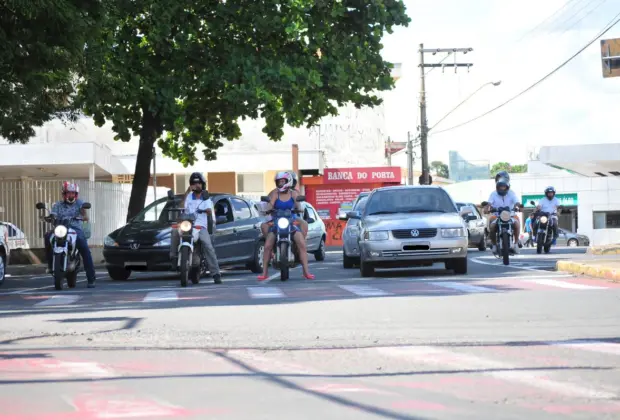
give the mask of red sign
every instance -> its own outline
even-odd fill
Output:
[[[375,167],[373,168],[341,168],[325,169],[324,174],[324,184],[337,184],[360,183],[401,183],[401,167]]]

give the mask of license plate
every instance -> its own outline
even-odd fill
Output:
[[[146,262],[142,261],[140,262],[125,262],[125,266],[146,266],[147,264]]]

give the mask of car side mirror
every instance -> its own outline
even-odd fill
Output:
[[[299,195],[298,197],[297,195],[296,201],[299,202],[305,202],[306,200],[306,199],[305,195]]]
[[[469,206],[463,206],[459,212],[460,217],[464,217],[468,215],[473,213],[473,209]]]
[[[466,215],[465,218],[467,221],[474,221],[478,219],[478,217],[477,216],[472,214],[473,215]]]
[[[261,196],[261,202],[269,203],[270,201],[268,196]]]
[[[359,212],[355,211],[350,211],[346,213],[347,218],[350,219],[361,219],[361,216]]]
[[[217,216],[216,219],[216,223],[217,225],[226,223],[228,222],[228,218],[225,216]]]
[[[341,211],[340,213],[339,211],[337,218],[344,221],[348,220],[347,213],[343,211]]]
[[[168,190],[167,192],[167,196],[169,200],[174,200],[175,195],[173,191],[172,190]]]
[[[40,203],[36,203],[36,207],[38,210],[42,210],[45,209],[45,205],[43,203],[39,202]]]
[[[81,207],[82,209],[86,209],[87,210],[92,208],[91,203],[87,202],[84,202]]]
[[[207,190],[203,190],[201,193],[201,196],[202,200],[208,200],[210,196],[208,191]]]

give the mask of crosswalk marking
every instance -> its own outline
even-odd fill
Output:
[[[460,291],[467,293],[488,293],[497,292],[497,290],[481,286],[477,286],[465,283],[453,282],[431,282],[430,284],[440,287],[448,288]]]
[[[281,298],[286,297],[279,287],[247,287],[250,297],[254,299],[271,298]]]
[[[358,296],[362,296],[366,297],[371,296],[385,296],[393,294],[371,286],[365,285],[338,285],[338,287],[342,289],[350,292]]]
[[[169,301],[178,300],[178,294],[173,291],[158,291],[156,292],[150,292],[144,297],[143,302],[150,302]]]
[[[586,290],[594,290],[607,289],[607,287],[599,286],[594,286],[581,284],[548,279],[527,279],[523,281],[539,284],[561,288],[573,289]]]
[[[72,304],[78,301],[82,297],[78,295],[72,295],[66,294],[68,295],[55,295],[50,298],[37,303],[33,306],[52,306],[67,305]]]
[[[600,341],[585,341],[575,340],[573,341],[567,341],[563,342],[559,341],[553,342],[549,342],[546,344],[558,347],[573,348],[589,351],[609,354],[620,355],[620,343],[615,343]]]

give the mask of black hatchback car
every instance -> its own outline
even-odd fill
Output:
[[[171,209],[178,208],[184,195],[176,195],[174,203],[169,201],[167,197],[161,198],[147,206],[126,225],[112,232],[105,238],[103,253],[108,273],[113,280],[127,280],[133,271],[168,271],[172,269],[169,255],[172,224],[176,222],[180,212]],[[249,201],[239,196],[215,193],[209,195],[213,202],[216,216],[216,230],[212,237],[220,266],[235,266],[244,265],[254,273],[261,273],[264,248],[260,227],[263,220]]]

